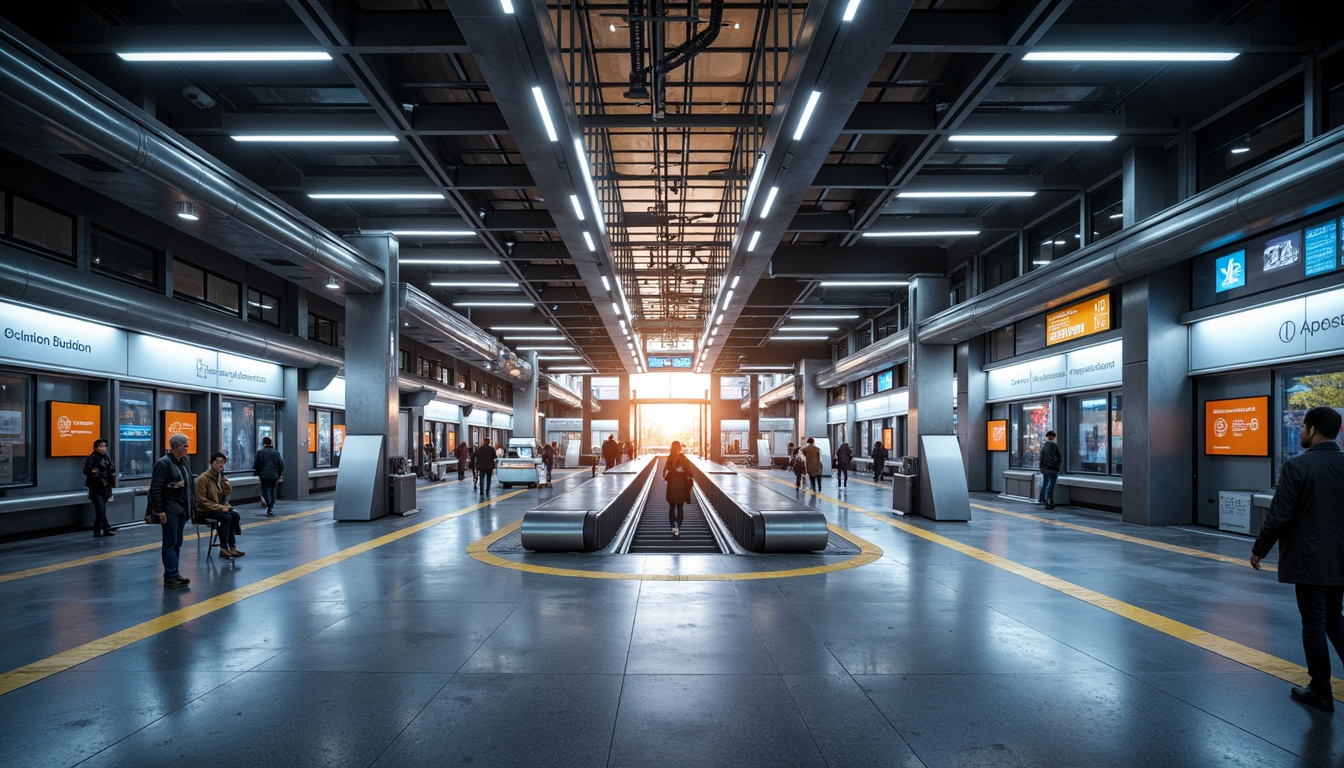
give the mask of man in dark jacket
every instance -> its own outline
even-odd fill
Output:
[[[847,486],[847,479],[849,467],[853,457],[853,453],[851,448],[847,442],[842,442],[840,446],[836,451],[834,456],[837,472],[837,483],[839,487],[844,488]]]
[[[267,516],[272,516],[275,499],[276,484],[282,479],[284,467],[283,460],[278,451],[274,449],[271,437],[264,437],[262,443],[263,447],[258,451],[254,459],[253,466],[254,475],[260,477],[262,502],[266,509]]]
[[[888,457],[888,452],[883,443],[880,441],[874,443],[872,454],[872,465],[875,481],[882,482],[885,469],[885,465]]]
[[[107,452],[108,442],[100,437],[94,444],[94,450],[86,459],[83,470],[86,479],[85,484],[89,491],[89,497],[94,507],[95,515],[93,536],[98,537],[115,535],[107,519],[106,508],[107,502],[112,496],[116,478],[116,474]]]
[[[468,441],[463,440],[457,444],[455,451],[455,455],[457,459],[457,469],[459,482],[464,480],[470,459],[471,453],[471,449]]]
[[[161,556],[164,568],[164,587],[169,588],[186,587],[190,582],[180,574],[178,566],[184,527],[194,508],[194,482],[186,456],[189,446],[188,437],[175,433],[169,440],[169,452],[157,460],[152,469],[152,477],[148,492],[150,509],[154,512],[162,526],[162,545]]]
[[[1305,452],[1284,462],[1269,512],[1251,551],[1250,563],[1256,570],[1277,541],[1279,545],[1278,581],[1294,584],[1302,625],[1303,642],[1310,685],[1291,689],[1292,698],[1321,710],[1334,711],[1331,681],[1330,644],[1344,663],[1344,515],[1339,511],[1340,499],[1344,497],[1344,454],[1335,440],[1341,426],[1341,415],[1332,408],[1316,407],[1305,413],[1299,440]]]
[[[479,476],[479,484],[480,490],[479,495],[489,497],[492,477],[496,464],[497,455],[495,448],[491,446],[489,438],[483,440],[482,445],[475,451],[475,469]]]
[[[602,455],[607,469],[609,470],[620,462],[621,448],[619,443],[615,440],[614,435],[609,435],[602,447]]]
[[[1040,502],[1045,505],[1045,509],[1054,509],[1054,491],[1062,463],[1062,454],[1058,446],[1055,442],[1056,435],[1055,431],[1047,431],[1046,436],[1046,442],[1041,446],[1039,466],[1043,476],[1040,498]]]

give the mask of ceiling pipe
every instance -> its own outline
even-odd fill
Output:
[[[834,387],[872,374],[908,359],[909,331],[887,337],[825,368],[820,369],[815,376],[814,382],[817,387],[824,388]]]
[[[465,390],[452,387],[437,382],[415,378],[403,373],[398,376],[398,391],[406,394],[434,392],[433,400],[442,400],[456,405],[475,407],[494,412],[513,414],[512,406],[485,398]]]
[[[0,21],[0,102],[4,102],[7,120],[0,122],[0,139],[7,148],[130,207],[224,249],[261,268],[292,280],[298,275],[323,281],[333,275],[353,291],[374,292],[383,288],[385,276],[342,241],[222,165],[9,24]],[[183,226],[177,217],[181,202],[191,203],[201,220]]]
[[[530,380],[532,373],[532,365],[490,335],[460,315],[446,308],[415,287],[406,285],[405,313],[426,326],[442,334],[463,349],[463,359],[480,361],[500,368],[496,373],[514,381],[522,382]]]

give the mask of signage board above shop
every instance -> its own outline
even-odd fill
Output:
[[[1045,318],[1046,336],[1046,345],[1051,346],[1110,330],[1112,326],[1111,321],[1111,294],[1102,294],[1046,314]]]
[[[1344,348],[1344,288],[1300,297],[1192,323],[1190,327],[1190,372],[1198,373],[1252,366],[1273,362],[1337,354]]]
[[[1119,384],[1122,379],[1122,340],[1117,340],[1106,343],[1007,367],[988,370],[987,400],[993,402],[1013,399],[1032,395],[1084,390]]]
[[[1312,218],[1299,225],[1273,231],[1200,256],[1192,260],[1191,307],[1198,309],[1339,271],[1342,264],[1341,255],[1344,251],[1344,221],[1339,208],[1328,214]]]

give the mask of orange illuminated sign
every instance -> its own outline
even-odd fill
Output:
[[[893,448],[893,428],[882,428],[882,442],[884,447],[889,451]]]
[[[987,422],[987,449],[990,451],[1008,451],[1007,438],[1007,420],[991,420]]]
[[[198,415],[193,412],[183,412],[164,410],[162,414],[163,420],[163,427],[164,451],[169,450],[169,441],[174,434],[181,434],[188,438],[188,455],[194,455],[198,452],[197,433]]]
[[[1046,315],[1046,346],[1057,344],[1109,330],[1111,326],[1111,295],[1107,293],[1072,305]]]
[[[93,443],[101,434],[101,406],[57,401],[48,401],[48,456],[53,457],[84,457],[93,452]]]
[[[447,433],[448,447],[448,454],[454,454],[456,450],[457,440],[455,431],[450,431]]]
[[[1205,454],[1210,455],[1251,456],[1269,456],[1269,398],[1265,396],[1256,397],[1206,401],[1205,406]]]
[[[317,441],[317,426],[315,422],[310,422],[308,425],[308,453],[316,453]]]
[[[341,452],[346,433],[346,425],[338,424],[333,426],[333,454],[338,456]]]

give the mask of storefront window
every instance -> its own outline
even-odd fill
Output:
[[[332,414],[328,411],[318,411],[316,416],[317,432],[316,466],[320,468],[331,467],[333,455],[332,448]]]
[[[123,478],[146,477],[150,475],[155,457],[153,437],[153,391],[121,387],[118,405],[118,447],[117,452],[118,470]]]
[[[251,470],[257,444],[255,403],[227,399],[222,401],[221,410],[221,450],[228,455],[228,462],[225,468],[226,472]]]
[[[1114,392],[1111,397],[1111,452],[1112,474],[1121,476],[1123,463],[1123,445],[1122,395]]]
[[[1303,452],[1299,442],[1304,414],[1313,407],[1330,407],[1344,414],[1344,370],[1334,369],[1316,369],[1283,376],[1281,380],[1280,398],[1281,408],[1281,427],[1275,474],[1276,479],[1283,462]],[[1336,439],[1344,449],[1344,429]]]
[[[1051,428],[1051,401],[1047,399],[1012,404],[1010,408],[1011,435],[1010,452],[1010,466],[1014,468],[1035,468],[1039,466],[1039,456],[1041,447],[1045,441],[1045,435]]]
[[[34,483],[33,472],[32,385],[29,376],[0,375],[0,487],[27,485]]]
[[[1079,397],[1070,397],[1067,401],[1066,411],[1072,445],[1066,447],[1068,459],[1066,471],[1104,474],[1108,472],[1109,432],[1110,422],[1108,410],[1109,399],[1105,393],[1097,395],[1087,395]]]

